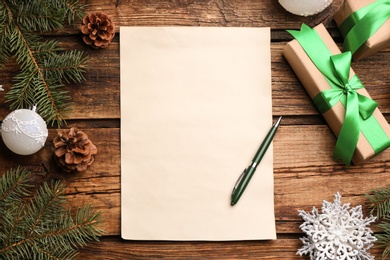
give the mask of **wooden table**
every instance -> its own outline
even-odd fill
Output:
[[[303,234],[299,227],[303,220],[297,214],[298,210],[310,211],[313,206],[321,208],[322,200],[333,201],[335,192],[341,192],[343,203],[349,203],[353,206],[360,204],[366,206],[367,202],[363,195],[387,183],[390,161],[390,149],[362,165],[347,167],[331,158],[336,139],[322,117],[317,111],[301,84],[282,55],[282,49],[291,38],[285,29],[298,29],[303,21],[311,26],[323,22],[337,42],[341,41],[340,35],[331,18],[342,0],[335,0],[330,8],[318,15],[310,17],[300,17],[288,13],[274,0],[151,0],[96,0],[85,1],[88,5],[86,11],[104,11],[113,17],[119,31],[119,26],[183,26],[272,27],[272,88],[274,117],[285,116],[274,142],[274,174],[275,214],[278,240],[272,241],[203,242],[123,241],[120,236],[120,117],[119,32],[106,50],[95,50],[84,44],[77,29],[68,28],[44,37],[58,39],[64,48],[83,50],[90,58],[85,82],[66,86],[74,101],[74,110],[66,127],[76,125],[90,136],[99,150],[95,163],[83,174],[64,174],[52,167],[51,144],[57,130],[53,127],[49,129],[49,137],[45,147],[39,152],[30,156],[18,156],[11,153],[0,140],[0,173],[10,168],[21,165],[46,178],[61,178],[65,181],[67,197],[72,207],[76,207],[84,203],[90,203],[103,212],[106,221],[102,227],[106,232],[99,243],[91,243],[80,251],[80,259],[154,259],[158,258],[173,259],[309,259],[295,254],[302,245],[299,239]],[[390,48],[361,61],[353,63],[353,67],[374,100],[378,102],[386,118],[390,120],[390,81],[389,72]],[[0,79],[5,89],[9,89],[18,67],[11,61],[6,68],[0,71]],[[4,92],[0,92],[0,118],[4,118],[10,111],[4,101]],[[382,251],[375,249],[370,252],[378,257]],[[364,215],[368,214],[368,208],[364,206]]]

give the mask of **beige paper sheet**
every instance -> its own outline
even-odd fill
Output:
[[[251,240],[276,238],[274,215],[273,184],[273,151],[271,145],[241,199],[234,207],[230,206],[231,192],[236,181],[244,168],[248,166],[256,151],[272,124],[271,74],[270,61],[270,28],[216,28],[194,27],[120,27],[121,108],[121,226],[123,239],[140,240]]]

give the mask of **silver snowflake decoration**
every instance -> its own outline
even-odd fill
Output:
[[[362,260],[375,259],[367,251],[373,244],[376,240],[372,232],[368,227],[376,218],[372,216],[368,218],[363,218],[362,209],[361,205],[350,209],[350,204],[341,205],[341,197],[339,193],[336,193],[334,203],[323,201],[322,206],[322,214],[314,206],[311,214],[300,209],[299,214],[305,222],[299,226],[308,237],[300,238],[303,243],[303,247],[298,250],[298,255],[309,254],[311,260],[324,260],[328,259],[341,260]]]

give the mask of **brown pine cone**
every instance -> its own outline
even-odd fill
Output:
[[[94,162],[94,157],[97,153],[97,148],[83,131],[78,130],[76,127],[73,127],[68,130],[62,130],[58,131],[58,135],[54,138],[53,143],[53,149],[55,156],[56,162],[65,170],[69,172],[74,171],[81,172],[86,170],[88,166]]]
[[[108,15],[103,12],[91,12],[84,17],[80,26],[80,30],[82,33],[84,42],[89,45],[96,49],[101,48],[106,48],[111,41],[115,35],[115,26],[111,19]]]

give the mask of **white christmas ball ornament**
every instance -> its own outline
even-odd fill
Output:
[[[334,0],[279,0],[279,3],[288,11],[296,15],[305,16],[313,15],[318,13],[322,11],[330,5],[333,1]]]
[[[35,106],[32,110],[24,109],[15,110],[8,115],[3,121],[1,128],[1,132],[2,138],[6,146],[12,151],[17,154],[22,155],[29,155],[34,153],[38,151],[43,147],[48,136],[48,132],[47,127],[45,122],[35,111]]]

